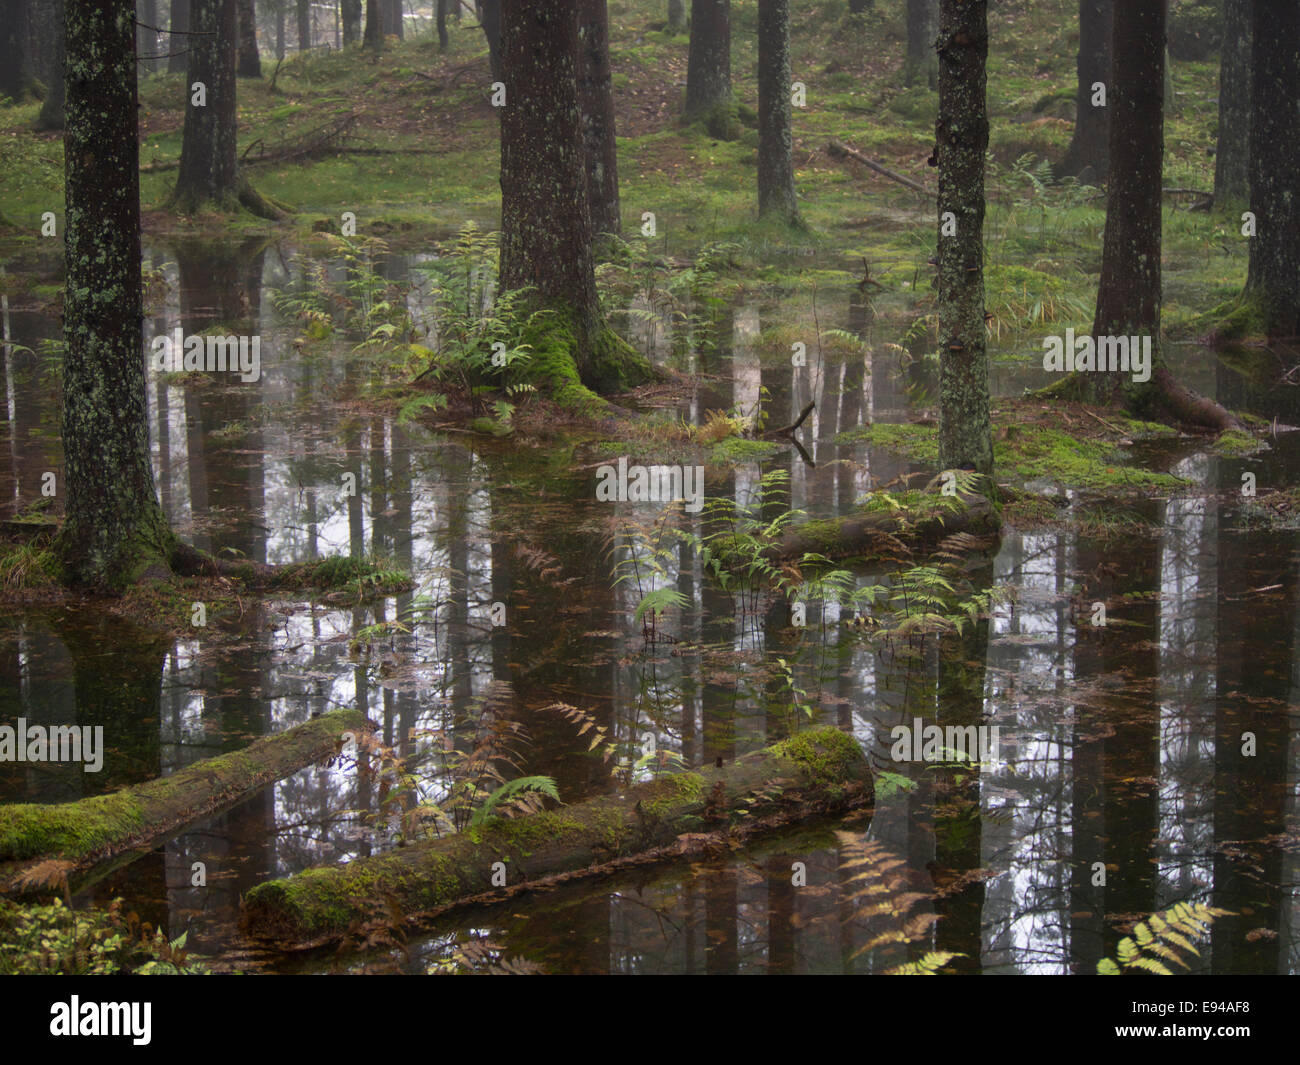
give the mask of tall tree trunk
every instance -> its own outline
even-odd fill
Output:
[[[1163,138],[1164,116],[1163,108],[1166,16],[1165,0],[1129,0],[1114,9],[1112,108],[1109,145],[1110,171],[1102,264],[1093,332],[1095,336],[1151,336],[1153,364],[1160,356]],[[1110,400],[1122,383],[1119,373],[1092,371],[1081,375],[1083,397],[1101,402]]]
[[[366,20],[365,24],[363,46],[379,52],[383,47],[385,33],[384,18],[385,7],[384,0],[366,0]]]
[[[342,0],[341,7],[342,35],[343,45],[345,46],[357,43],[361,39],[362,25],[362,0]]]
[[[923,81],[931,88],[936,87],[938,76],[938,62],[934,47],[938,21],[938,0],[907,0],[907,50],[904,68],[904,82],[910,85]]]
[[[791,100],[791,65],[789,39],[789,0],[758,0],[758,106],[759,140],[757,183],[760,217],[773,216],[793,226],[801,223],[794,182],[792,157]]]
[[[1252,66],[1251,0],[1225,0],[1218,101],[1218,127],[1214,187],[1215,202],[1220,205],[1245,203],[1249,200],[1250,180],[1250,132],[1252,119],[1251,92]]]
[[[168,56],[168,71],[174,73],[186,71],[188,62],[188,51],[191,39],[187,34],[190,28],[190,0],[172,0],[170,7],[169,28],[171,32],[165,37],[168,47],[164,50]]]
[[[191,0],[191,24],[194,36],[190,37],[183,138],[178,178],[171,204],[182,213],[193,213],[209,202],[233,210],[237,196],[235,59],[237,26],[236,0]],[[203,105],[195,105],[195,85],[201,86]]]
[[[730,0],[692,0],[692,12],[685,107],[685,114],[689,119],[707,117],[729,107],[732,99],[730,65]]]
[[[65,521],[59,537],[59,552],[71,582],[107,589],[123,585],[166,563],[171,537],[155,492],[150,452],[141,327],[142,320],[137,87],[134,47],[134,6],[113,0],[66,0],[67,64],[65,162],[67,292],[65,296],[62,433],[65,462]]]
[[[385,16],[385,24],[386,32],[395,36],[399,39],[404,39],[403,0],[383,0],[387,5],[387,10]]]
[[[501,0],[476,0],[476,8],[489,50],[490,69],[494,80],[501,81],[502,73],[501,48],[502,44],[502,21]]]
[[[30,90],[33,73],[30,40],[30,0],[0,0],[0,93],[18,101]]]
[[[286,11],[283,3],[276,7],[276,54],[277,60],[284,60],[286,53]]]
[[[667,23],[666,28],[669,33],[675,35],[682,33],[687,28],[687,22],[685,6],[685,0],[668,0],[667,11]]]
[[[1111,42],[1113,22],[1113,0],[1079,0],[1080,41],[1077,62],[1076,116],[1072,139],[1065,156],[1057,171],[1059,177],[1072,176],[1087,184],[1100,185],[1107,180],[1109,165],[1109,128],[1111,81]],[[1099,92],[1106,93],[1105,104],[1093,102],[1101,99]]]
[[[306,51],[312,47],[312,21],[310,0],[297,0],[296,14],[298,47],[298,51]]]
[[[65,7],[64,0],[52,0],[56,30],[55,45],[55,61],[54,65],[57,75],[53,77],[49,86],[46,98],[43,102],[36,124],[38,130],[62,130],[65,124],[66,60],[65,26]]]
[[[255,0],[238,0],[237,5],[238,33],[238,58],[237,73],[238,77],[261,78],[261,64],[256,35],[256,21]]]
[[[502,207],[500,282],[502,290],[533,289],[535,302],[556,315],[535,347],[535,360],[546,365],[551,387],[567,391],[565,364],[591,389],[608,392],[629,384],[643,363],[604,323],[595,286],[593,244],[576,65],[579,48],[577,7],[543,0],[501,0],[502,60],[507,96],[501,111],[501,167]]]
[[[157,61],[153,57],[158,51],[158,36],[156,28],[159,24],[156,0],[137,0],[137,34],[136,41],[137,67],[142,72],[152,72],[157,69]],[[55,0],[59,14],[58,21],[62,33],[62,5]]]
[[[983,277],[984,168],[989,135],[986,101],[986,68],[988,47],[987,0],[942,0],[940,7],[939,92],[935,156],[939,171],[938,309],[939,313],[940,373],[939,459],[944,469],[968,468],[989,477],[993,471]]]
[[[449,37],[447,25],[447,19],[451,0],[437,0],[436,9],[436,20],[439,43],[439,50],[445,52],[449,46]]]
[[[609,26],[607,0],[578,0],[579,35],[578,80],[586,155],[587,184],[592,230],[594,235],[618,235],[621,230],[621,220],[613,90],[609,51]]]
[[[1300,117],[1300,9],[1294,0],[1254,0],[1252,57],[1254,102],[1250,157],[1250,202],[1257,233],[1251,240],[1247,292],[1260,301],[1266,333],[1270,337],[1300,337]]]

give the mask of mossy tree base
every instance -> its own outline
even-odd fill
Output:
[[[338,752],[344,732],[366,728],[365,716],[354,710],[337,710],[277,735],[261,738],[244,749],[195,763],[166,777],[104,795],[63,804],[7,804],[0,808],[0,885],[7,894],[45,885],[28,882],[35,864],[55,858],[69,864],[60,871],[69,875],[100,865],[121,854],[143,848],[197,820],[234,804],[262,787]]]
[[[874,802],[872,773],[856,741],[833,727],[807,731],[719,769],[673,774],[633,788],[623,797],[607,796],[514,820],[493,822],[482,829],[411,846],[389,854],[318,869],[258,886],[245,897],[241,923],[247,934],[286,949],[306,949],[334,941],[376,917],[390,922],[396,909],[403,924],[414,925],[453,908],[488,903],[577,877],[608,873],[626,865],[688,854],[690,843],[708,839],[722,847],[818,814],[839,814]],[[492,887],[495,863],[505,865],[506,887]]]
[[[241,176],[234,191],[209,196],[197,189],[177,187],[167,201],[166,208],[180,215],[195,215],[209,209],[224,213],[236,214],[242,207],[257,217],[272,221],[282,221],[294,211],[289,205],[260,193],[245,177]]]

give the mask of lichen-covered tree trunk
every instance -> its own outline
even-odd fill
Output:
[[[261,65],[256,36],[256,21],[255,0],[237,0],[238,38],[238,53],[237,76],[251,78],[261,78]]]
[[[791,62],[789,40],[789,0],[758,0],[758,102],[759,144],[757,180],[760,217],[772,216],[794,226],[801,223],[794,183],[792,152]]]
[[[983,275],[984,168],[989,135],[986,101],[986,67],[988,47],[987,0],[941,0],[939,34],[939,93],[935,155],[939,172],[938,300],[940,356],[940,401],[939,434],[940,464],[944,469],[969,468],[989,477],[993,471]]]
[[[690,119],[706,117],[730,106],[732,96],[730,62],[730,0],[692,0],[692,11],[684,114]]]
[[[137,94],[133,5],[107,0],[66,0],[67,56],[65,166],[67,287],[65,299],[62,427],[65,519],[57,546],[70,582],[107,590],[134,581],[148,571],[165,570],[172,539],[155,492],[151,461],[143,360]]]
[[[64,0],[52,0],[56,35],[54,63],[56,74],[49,85],[46,98],[43,102],[36,125],[39,130],[60,130],[64,128],[65,121],[66,72],[65,65],[66,49]]]
[[[362,0],[342,0],[340,14],[342,26],[342,38],[344,46],[355,44],[361,39],[362,27]]]
[[[578,7],[539,0],[502,0],[502,66],[507,99],[500,109],[502,214],[500,277],[503,290],[532,289],[536,305],[553,312],[544,338],[534,337],[532,369],[563,403],[570,399],[581,405],[589,390],[612,392],[645,378],[644,362],[604,324],[595,284],[593,243],[582,116],[577,82],[578,42]],[[587,389],[566,391],[580,381]]]
[[[931,89],[937,85],[938,67],[935,44],[938,22],[938,0],[907,0],[906,20],[907,24],[907,48],[903,74],[904,82],[909,85],[924,81]]]
[[[1257,233],[1251,241],[1247,292],[1260,303],[1268,337],[1300,337],[1300,8],[1294,0],[1254,0],[1253,31],[1253,114],[1250,169],[1250,202]]]
[[[1107,180],[1109,165],[1109,133],[1111,65],[1111,40],[1113,24],[1113,0],[1079,0],[1080,37],[1077,64],[1076,115],[1073,135],[1065,156],[1057,171],[1058,176],[1072,176],[1087,184],[1100,185]],[[1105,94],[1105,104],[1100,103],[1099,83]]]
[[[1228,205],[1245,203],[1249,196],[1249,162],[1250,154],[1252,57],[1251,0],[1225,0],[1218,101],[1218,125],[1214,187],[1215,204]]]
[[[170,7],[169,24],[170,33],[166,36],[168,60],[167,68],[170,73],[183,72],[187,69],[189,38],[187,34],[190,28],[190,0],[172,0]]]
[[[501,4],[502,0],[476,0],[476,8],[481,26],[489,49],[489,61],[494,80],[500,80],[502,75],[501,42],[502,23]]]
[[[578,78],[586,155],[587,184],[592,228],[595,235],[618,235],[621,230],[621,217],[616,136],[616,118],[609,50],[609,25],[607,0],[578,0],[580,50],[578,60]]]

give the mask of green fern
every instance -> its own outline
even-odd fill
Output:
[[[554,779],[548,776],[527,776],[514,779],[505,783],[493,791],[474,812],[468,827],[472,829],[485,826],[494,819],[493,810],[502,803],[519,797],[525,793],[531,792],[540,794],[559,802],[559,793]]]
[[[1097,974],[1102,975],[1120,975],[1126,971],[1142,971],[1157,975],[1173,975],[1173,971],[1164,962],[1169,961],[1185,970],[1191,968],[1185,958],[1200,955],[1192,940],[1205,938],[1216,918],[1231,915],[1232,911],[1223,910],[1198,902],[1181,902],[1162,913],[1157,913],[1135,926],[1132,936],[1123,938],[1118,945],[1115,958],[1102,958],[1097,965]]]

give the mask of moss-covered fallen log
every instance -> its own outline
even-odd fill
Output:
[[[457,907],[495,902],[521,892],[534,891],[580,877],[606,874],[634,864],[693,853],[705,842],[729,845],[816,815],[838,814],[873,803],[872,772],[855,740],[829,726],[807,731],[722,767],[674,774],[631,788],[623,796],[605,796],[512,820],[497,820],[478,830],[430,841],[339,866],[322,867],[260,885],[245,896],[241,924],[247,935],[285,949],[305,949],[331,942],[373,920],[413,926]]]
[[[797,558],[807,554],[820,554],[832,559],[865,558],[897,555],[901,551],[915,553],[934,546],[955,533],[992,536],[1000,530],[1000,515],[991,501],[983,495],[971,494],[955,497],[941,497],[929,490],[923,493],[904,493],[896,508],[861,511],[841,517],[805,522],[788,529],[780,541],[764,553],[771,562]]]
[[[60,870],[67,875],[90,868],[125,852],[141,849],[203,817],[227,808],[266,785],[339,752],[344,732],[366,728],[365,716],[352,709],[331,712],[275,735],[260,738],[247,747],[192,764],[172,774],[111,793],[62,804],[13,804],[0,806],[0,891],[17,891],[29,884],[28,872],[39,863],[54,858],[66,863]]]

